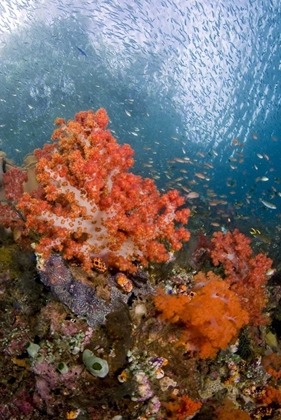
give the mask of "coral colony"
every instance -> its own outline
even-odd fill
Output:
[[[37,252],[48,258],[52,250],[60,251],[66,260],[77,258],[85,270],[90,270],[93,266],[93,257],[102,257],[109,266],[117,266],[120,270],[135,271],[134,259],[144,265],[149,261],[163,262],[168,260],[169,254],[164,244],[165,240],[170,249],[177,250],[181,248],[181,242],[188,240],[189,234],[184,227],[175,228],[174,222],[187,223],[189,213],[188,209],[176,210],[185,202],[175,189],[161,196],[152,180],[144,179],[127,171],[133,164],[133,151],[129,145],[120,146],[106,128],[109,119],[104,109],[99,109],[95,115],[93,111],[77,113],[74,121],[70,121],[66,124],[63,119],[57,119],[56,123],[59,127],[52,135],[54,142],[45,146],[43,150],[36,150],[35,155],[38,160],[36,175],[41,186],[31,194],[23,194],[16,208],[21,211],[26,220],[25,227],[39,233],[41,237],[36,247]],[[13,191],[15,183],[21,183],[23,179],[12,179],[4,176]],[[19,194],[16,189],[14,197],[10,194],[9,199],[17,198]]]
[[[199,419],[269,418],[264,416],[278,410],[281,402],[281,392],[278,386],[281,369],[281,356],[271,351],[259,363],[250,355],[246,361],[237,353],[239,334],[248,334],[247,341],[257,342],[257,327],[268,324],[270,319],[264,311],[269,299],[266,286],[272,272],[271,260],[263,254],[254,255],[248,238],[237,230],[225,233],[217,232],[204,248],[208,256],[207,270],[199,262],[203,255],[194,250],[193,257],[198,268],[195,272],[166,266],[167,276],[163,278],[149,270],[150,264],[170,262],[173,253],[189,240],[190,233],[185,229],[191,211],[183,207],[184,200],[175,189],[161,195],[151,179],[135,175],[129,171],[133,164],[133,151],[129,145],[119,145],[107,128],[108,117],[104,109],[78,113],[73,121],[57,120],[51,143],[35,151],[37,188],[24,192],[28,174],[22,169],[11,167],[3,175],[5,197],[0,202],[0,224],[12,230],[21,247],[35,251],[37,258],[37,270],[43,282],[59,300],[41,308],[36,323],[46,326],[35,334],[19,314],[14,318],[22,327],[15,329],[17,340],[7,332],[4,345],[4,356],[13,357],[13,363],[25,368],[24,355],[28,361],[28,375],[35,375],[36,381],[31,388],[15,395],[13,400],[0,405],[0,417],[4,419],[25,414],[31,416],[44,408],[48,415],[79,419],[80,412],[90,419],[124,420],[129,419],[190,419],[197,415]],[[99,399],[108,403],[107,411],[97,407]],[[76,324],[71,323],[67,312],[78,315]],[[204,376],[203,371],[208,372],[208,382]]]

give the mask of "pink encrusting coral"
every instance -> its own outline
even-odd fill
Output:
[[[175,190],[162,195],[158,192],[153,180],[135,175],[127,171],[133,166],[133,151],[128,144],[119,145],[106,127],[108,122],[108,117],[104,109],[100,109],[95,113],[91,111],[76,113],[75,120],[66,122],[62,119],[57,119],[56,124],[60,127],[53,132],[53,143],[45,145],[43,150],[35,150],[37,160],[36,175],[40,185],[36,192],[23,194],[17,205],[26,220],[25,226],[40,236],[36,248],[37,252],[48,258],[52,250],[60,251],[65,259],[74,258],[80,262],[84,269],[89,270],[93,267],[93,257],[102,257],[108,265],[132,272],[136,270],[135,260],[145,265],[150,261],[161,262],[169,260],[169,251],[180,249],[183,241],[189,240],[189,233],[182,225],[188,223],[189,209],[177,209],[184,204],[184,198]]]

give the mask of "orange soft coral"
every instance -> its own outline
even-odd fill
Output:
[[[174,401],[172,401],[167,403],[163,403],[163,405],[167,410],[169,414],[169,419],[172,420],[185,420],[185,419],[193,417],[194,414],[201,408],[202,404],[201,402],[197,402],[191,399],[188,396],[184,395],[180,397],[174,397]]]
[[[237,294],[244,309],[249,313],[250,319],[250,324],[255,325],[265,324],[268,320],[262,312],[267,302],[267,292],[265,287],[268,277],[266,273],[271,268],[272,260],[268,258],[263,254],[259,254],[254,257],[253,252],[250,246],[250,239],[236,229],[232,232],[225,233],[219,232],[215,232],[212,240],[213,248],[210,255],[215,266],[222,264],[226,276],[226,280],[229,284],[231,289]]]
[[[262,359],[262,364],[265,370],[270,374],[277,380],[281,377],[281,355],[277,353],[273,353],[268,355],[264,355]]]
[[[272,403],[277,403],[280,407],[281,403],[281,387],[275,388],[271,386],[267,385],[269,386],[265,386],[261,393],[257,398],[257,401],[259,404],[268,405]]]
[[[241,308],[239,300],[233,291],[229,290],[229,284],[211,272],[206,275],[200,271],[194,278],[195,283],[194,290],[196,294],[192,297],[185,295],[159,295],[154,297],[155,306],[162,313],[161,318],[172,323],[178,323],[183,325],[181,336],[179,343],[184,344],[186,349],[197,353],[200,358],[210,358],[215,357],[219,349],[224,349],[237,338],[240,329],[248,323],[248,313]]]

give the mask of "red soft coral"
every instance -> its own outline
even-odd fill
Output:
[[[182,224],[186,224],[190,213],[189,209],[183,209],[184,200],[175,189],[161,195],[152,179],[141,177],[128,171],[134,164],[133,156],[134,152],[128,144],[120,145],[106,127],[109,119],[104,108],[95,113],[91,110],[77,113],[74,120],[66,122],[60,118],[55,121],[59,126],[52,135],[53,144],[46,144],[42,150],[38,149],[34,152],[38,161],[36,165],[36,176],[40,186],[40,194],[23,194],[16,208],[21,211],[26,221],[25,226],[31,232],[36,234],[38,241],[35,245],[35,250],[47,259],[52,251],[58,251],[68,260],[75,259],[87,272],[94,268],[94,258],[102,258],[107,265],[122,271],[136,272],[137,268],[136,262],[146,265],[150,262],[161,262],[168,261],[170,257],[169,250],[179,250],[184,242],[189,239],[189,233]]]
[[[249,313],[250,319],[249,323],[255,326],[266,323],[268,320],[262,312],[267,302],[267,292],[265,286],[268,280],[267,271],[271,268],[272,260],[268,258],[263,254],[259,254],[253,258],[253,252],[250,246],[250,239],[236,229],[232,232],[228,232],[224,234],[221,232],[215,232],[212,240],[213,248],[211,255],[214,265],[222,264],[226,276],[226,280],[229,284],[231,289],[237,294],[244,309]]]

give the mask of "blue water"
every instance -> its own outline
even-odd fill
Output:
[[[54,119],[59,116],[68,119],[81,110],[105,107],[111,120],[110,126],[119,142],[130,143],[135,151],[135,172],[144,176],[152,176],[160,189],[178,188],[184,195],[188,189],[200,193],[199,199],[186,202],[199,216],[212,222],[227,223],[228,217],[232,222],[250,219],[257,226],[278,225],[281,214],[281,172],[280,167],[281,145],[281,51],[281,8],[279,0],[195,1],[182,0],[170,1],[64,1],[14,1],[1,1],[0,10],[0,148],[18,164],[22,163],[24,156],[50,140]],[[261,199],[274,204],[276,209],[268,209],[261,203]],[[204,174],[205,179],[199,178],[194,173]],[[214,205],[214,199],[226,202]],[[186,159],[183,163],[173,159]]]

